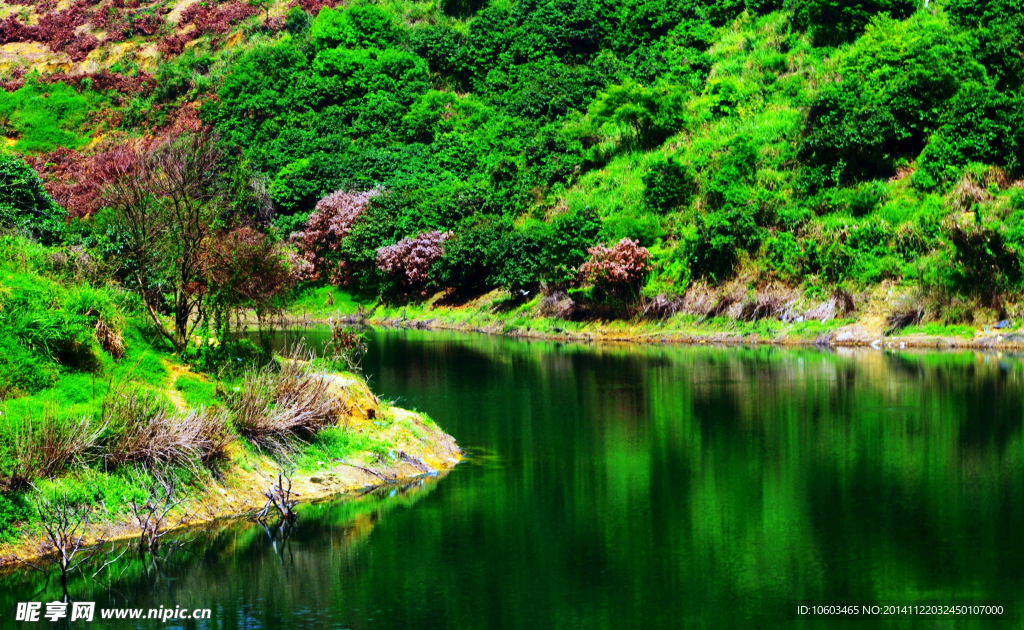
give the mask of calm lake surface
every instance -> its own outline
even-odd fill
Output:
[[[357,501],[306,506],[289,539],[272,543],[262,528],[250,523],[223,524],[204,533],[157,566],[134,561],[114,589],[78,579],[69,588],[72,598],[108,606],[213,608],[209,623],[136,623],[134,627],[285,628],[518,628],[1020,627],[1024,616],[1024,364],[1019,358],[995,354],[571,345],[439,332],[375,331],[363,367],[381,397],[430,414],[471,456],[448,475],[378,492]],[[926,617],[907,615],[851,619],[796,617],[798,604],[863,604],[984,603],[1004,606],[1002,617]],[[14,575],[0,580],[6,624],[12,626],[16,601],[50,601],[61,591],[34,576]],[[316,331],[307,334],[314,345],[327,337]]]

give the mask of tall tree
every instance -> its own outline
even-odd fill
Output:
[[[157,329],[179,352],[185,348],[192,334],[204,319],[207,282],[205,263],[213,226],[228,205],[230,190],[213,133],[201,132],[175,134],[155,141],[123,146],[107,155],[99,171],[104,183],[105,202],[115,212],[126,243],[129,272]],[[166,309],[172,314],[172,328],[166,326],[161,314]]]

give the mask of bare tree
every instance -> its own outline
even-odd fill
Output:
[[[169,513],[183,503],[184,499],[176,499],[173,481],[165,482],[158,480],[148,486],[148,495],[146,501],[141,504],[134,500],[130,502],[129,506],[140,527],[139,549],[143,551],[156,552],[160,545],[161,539],[176,527],[184,522],[186,514],[173,525],[168,526],[167,521]]]
[[[68,496],[66,491],[50,500],[40,493],[35,506],[41,525],[56,556],[55,562],[60,570],[62,588],[66,588],[68,574],[76,569],[83,563],[91,559],[91,555],[83,558],[78,555],[84,550],[83,544],[91,518],[91,506],[74,503]]]
[[[109,153],[97,171],[104,184],[104,200],[115,212],[128,240],[129,271],[138,287],[153,322],[164,337],[179,351],[183,350],[192,334],[203,321],[207,286],[204,263],[213,225],[228,204],[229,189],[215,135],[209,132],[174,134],[156,141],[126,145]],[[173,328],[167,329],[160,314],[166,307],[172,312]]]
[[[257,520],[264,523],[272,508],[276,508],[283,523],[292,523],[296,518],[294,508],[297,503],[294,497],[299,497],[298,493],[293,493],[291,477],[281,472],[268,488],[264,492],[267,501],[264,507],[257,515]]]

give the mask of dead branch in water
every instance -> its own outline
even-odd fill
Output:
[[[176,527],[184,522],[188,515],[183,515],[176,524],[168,527],[166,524],[169,513],[184,502],[184,499],[175,499],[174,481],[164,482],[157,480],[148,487],[148,495],[146,501],[141,504],[134,500],[129,503],[129,507],[138,523],[140,528],[139,549],[153,553],[157,551],[160,545],[161,539]]]
[[[271,486],[265,490],[263,494],[267,499],[265,506],[257,515],[256,519],[264,524],[272,508],[276,508],[283,522],[292,523],[296,518],[294,508],[298,501],[293,498],[301,495],[292,491],[292,478],[281,471]]]
[[[90,521],[92,510],[91,505],[72,503],[66,491],[51,500],[40,493],[35,502],[35,507],[42,527],[55,556],[55,563],[60,571],[61,583],[66,589],[67,575],[92,558],[91,556],[80,558],[80,552],[84,551],[83,544]]]

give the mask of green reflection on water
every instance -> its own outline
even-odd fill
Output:
[[[835,627],[845,622],[794,617],[797,603],[994,602],[1005,606],[1004,625],[1021,625],[1024,548],[1017,540],[1022,521],[1024,366],[1017,357],[970,353],[928,354],[694,347],[576,346],[449,333],[374,331],[364,364],[375,392],[426,412],[475,455],[406,509],[374,508],[319,506],[304,514],[284,556],[274,554],[261,530],[244,529],[253,542],[237,546],[222,543],[183,562],[175,598],[216,608],[213,627],[236,628],[255,618],[264,627],[439,628],[514,628]],[[855,626],[934,627],[935,618],[892,617],[844,621]],[[162,603],[160,588],[139,577],[134,597]],[[942,620],[947,627],[992,627],[997,621],[973,617]],[[355,544],[347,534],[362,518],[374,524]],[[314,344],[324,340],[322,330],[306,334]]]

